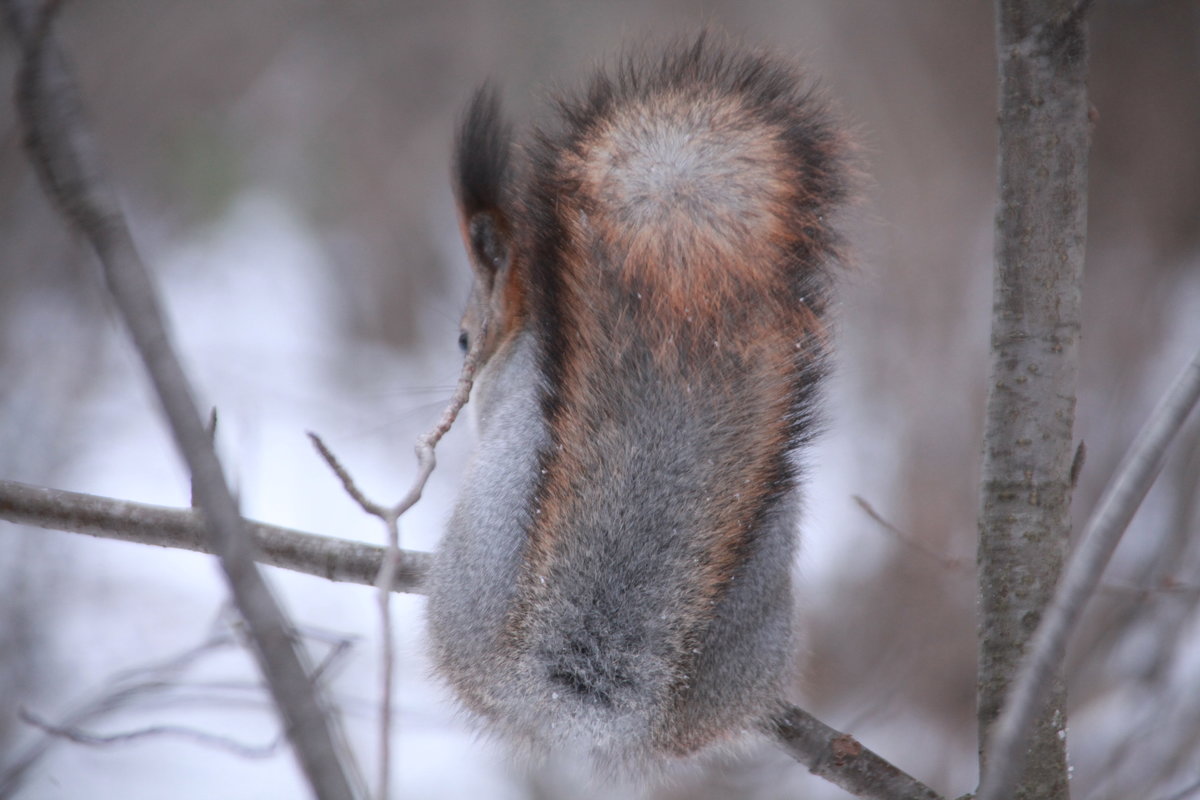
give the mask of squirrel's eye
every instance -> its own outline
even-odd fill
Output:
[[[468,333],[465,330],[459,333],[458,341],[458,345],[463,354],[466,354],[470,348],[470,341]]]

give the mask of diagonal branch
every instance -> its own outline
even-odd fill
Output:
[[[788,706],[768,722],[766,729],[785,750],[813,774],[825,779],[856,796],[873,800],[941,800],[940,795],[865,747],[852,736],[839,732],[798,707]]]
[[[42,6],[20,0],[4,0],[3,8],[22,52],[17,78],[17,102],[29,154],[47,192],[68,224],[78,230],[95,250],[112,295],[154,387],[177,446],[191,473],[194,492],[236,605],[245,622],[260,667],[281,715],[295,754],[316,796],[349,800],[359,795],[357,772],[339,735],[328,705],[321,700],[302,651],[297,646],[289,622],[254,565],[254,547],[227,484],[193,398],[190,382],[178,362],[155,286],[136,249],[114,194],[105,179],[94,142],[84,122],[81,101],[73,77],[49,32],[56,2]]]
[[[1000,800],[1009,796],[1020,770],[1029,728],[1043,704],[1050,679],[1063,658],[1067,640],[1132,517],[1162,468],[1166,450],[1200,398],[1200,353],[1196,354],[1142,428],[1086,525],[1077,550],[1071,558],[1050,607],[1036,633],[1012,687],[1007,705],[996,723],[986,761],[993,766],[980,789],[978,800]]]

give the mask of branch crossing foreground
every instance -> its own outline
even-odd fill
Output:
[[[138,503],[0,480],[0,519],[17,524],[150,545],[212,553],[201,518],[196,511]],[[940,795],[866,748],[853,737],[832,728],[798,707],[788,706],[763,726],[763,731],[813,773],[858,796],[875,800],[939,800]],[[323,536],[246,520],[246,527],[256,541],[258,562],[335,581],[374,586],[388,548],[327,536]],[[401,549],[393,587],[396,592],[423,593],[422,583],[430,561],[429,553]]]

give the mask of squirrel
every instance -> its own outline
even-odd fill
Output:
[[[655,58],[628,57],[614,70],[594,76],[581,96],[558,101],[556,120],[517,145],[491,86],[477,91],[459,126],[453,172],[462,229],[475,279],[458,344],[481,358],[474,396],[479,446],[430,572],[428,613],[433,664],[464,706],[503,738],[536,755],[570,750],[605,768],[635,772],[737,740],[781,707],[794,658],[791,573],[798,535],[800,452],[820,430],[819,390],[828,368],[827,308],[843,241],[830,222],[848,196],[847,137],[819,98],[791,65],[770,56],[717,45],[704,34]]]

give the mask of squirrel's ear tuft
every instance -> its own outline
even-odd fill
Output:
[[[492,279],[508,267],[510,259],[509,232],[506,218],[492,212],[478,212],[466,222],[466,235],[472,258],[477,269],[484,275]]]
[[[454,155],[454,182],[464,236],[476,268],[482,276],[490,280],[507,265],[510,252],[509,241],[511,230],[507,203],[512,138],[511,127],[503,118],[497,90],[486,83],[475,93],[459,126]]]

